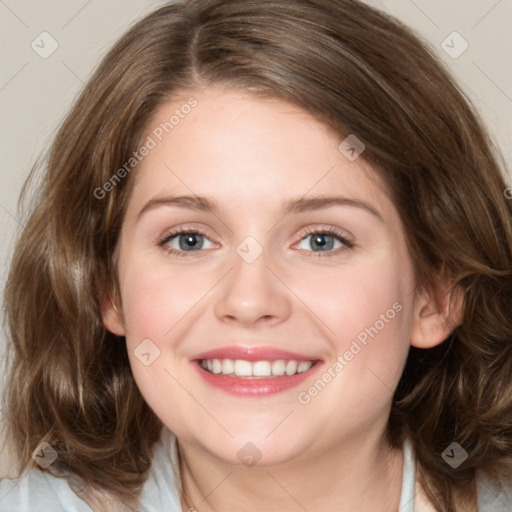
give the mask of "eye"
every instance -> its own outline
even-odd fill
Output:
[[[200,250],[212,248],[215,244],[209,240],[205,234],[200,231],[193,229],[180,229],[166,234],[159,243],[159,245],[167,250],[171,254],[183,256],[188,252],[195,252]],[[210,242],[211,247],[204,247]]]
[[[331,228],[326,229],[313,229],[306,232],[298,245],[297,248],[316,253],[320,253],[324,252],[332,254],[338,254],[338,253],[352,248],[355,245],[350,241],[341,233]]]
[[[334,255],[352,248],[355,245],[340,232],[331,228],[317,229],[309,229],[302,236],[301,241],[297,244],[298,248],[319,256],[323,253],[327,256]],[[165,234],[158,245],[162,247],[170,254],[181,256],[186,256],[186,253],[190,253],[213,248],[216,245],[208,238],[206,234],[199,230],[190,228],[181,228]]]

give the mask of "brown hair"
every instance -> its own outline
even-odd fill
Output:
[[[15,250],[5,294],[6,319],[8,323],[11,372],[6,393],[9,433],[23,469],[34,465],[29,455],[42,440],[52,444],[59,456],[54,466],[82,477],[89,485],[109,492],[126,501],[134,500],[141,489],[162,424],[145,403],[131,375],[124,340],[106,331],[101,320],[101,301],[116,285],[114,254],[133,175],[118,181],[100,200],[97,193],[128,160],[143,141],[144,129],[158,107],[176,95],[214,83],[250,91],[257,96],[283,99],[308,111],[341,135],[354,134],[367,146],[363,157],[379,174],[404,224],[418,288],[441,303],[443,282],[462,292],[464,299],[462,323],[437,348],[426,350],[412,348],[394,399],[387,432],[390,445],[399,446],[410,435],[421,469],[421,483],[438,511],[455,511],[454,491],[474,489],[476,471],[499,474],[512,452],[512,202],[503,195],[506,185],[499,168],[504,166],[473,107],[429,49],[400,22],[355,0],[191,0],[164,6],[133,26],[105,57],[64,122],[49,153],[33,210]],[[455,440],[470,454],[463,464],[453,470],[440,455]]]

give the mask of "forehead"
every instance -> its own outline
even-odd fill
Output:
[[[277,99],[262,99],[239,91],[209,87],[206,91],[192,91],[161,105],[147,125],[143,139],[152,146],[136,169],[136,185],[131,202],[139,205],[159,193],[214,196],[222,206],[227,201],[240,207],[260,206],[270,207],[291,197],[301,197],[311,195],[331,195],[338,193],[357,199],[369,200],[382,210],[393,208],[378,182],[377,173],[361,158],[351,162],[338,147],[345,138],[298,107]]]

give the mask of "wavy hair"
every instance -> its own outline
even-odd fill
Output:
[[[136,168],[102,195],[98,192],[140,147],[149,121],[159,106],[182,93],[215,84],[241,89],[263,98],[278,98],[300,107],[344,136],[355,133],[367,147],[362,157],[377,171],[403,222],[418,289],[433,296],[440,308],[443,285],[463,293],[462,321],[439,347],[423,350],[412,347],[394,398],[387,431],[388,442],[397,448],[410,435],[419,465],[422,488],[438,511],[454,512],[459,491],[474,500],[475,477],[481,471],[496,476],[509,467],[512,448],[512,201],[505,197],[504,162],[472,104],[426,43],[396,19],[355,0],[188,0],[163,6],[132,26],[101,62],[64,121],[42,166],[44,170],[25,226],[15,249],[5,292],[5,316],[8,329],[9,376],[5,395],[8,437],[18,457],[20,470],[35,466],[30,454],[43,440],[53,445],[59,457],[52,467],[78,476],[93,488],[108,492],[126,503],[136,502],[150,465],[153,448],[163,425],[144,401],[131,374],[124,340],[107,331],[101,322],[101,303],[116,287],[115,251]],[[471,455],[455,470],[445,463],[440,453],[455,440]],[[24,186],[22,198],[26,198],[37,166]]]

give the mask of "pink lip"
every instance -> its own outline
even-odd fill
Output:
[[[318,369],[321,364],[314,364],[310,369],[305,372],[291,376],[285,376],[270,378],[245,378],[231,377],[220,374],[212,374],[203,369],[200,365],[198,361],[193,361],[193,365],[207,384],[235,396],[266,396],[282,392],[298,386],[311,376],[312,372]]]
[[[232,346],[208,351],[195,356],[191,361],[202,379],[209,385],[235,396],[266,396],[282,392],[298,386],[311,376],[312,372],[316,371],[321,365],[319,359],[313,356],[307,356],[270,347],[253,347]],[[208,359],[241,359],[254,362],[261,360],[268,361],[283,360],[314,361],[313,366],[305,372],[299,374],[269,378],[249,378],[231,377],[220,374],[211,374],[200,366],[201,361]]]
[[[284,360],[311,361],[318,361],[317,357],[303,355],[270,347],[253,347],[231,346],[212,350],[202,353],[194,357],[193,360],[218,359],[240,359],[250,361],[256,361],[263,360],[267,361]]]

